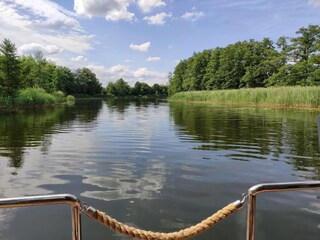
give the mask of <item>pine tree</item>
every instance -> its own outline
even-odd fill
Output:
[[[0,91],[1,95],[13,98],[15,97],[20,87],[20,71],[19,60],[18,60],[16,52],[17,52],[15,45],[8,39],[4,39],[2,43],[1,45],[0,43]]]

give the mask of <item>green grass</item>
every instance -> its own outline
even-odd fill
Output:
[[[27,88],[20,91],[15,101],[15,104],[19,106],[34,106],[47,105],[51,105],[56,103],[58,98],[53,95],[46,92],[42,89],[31,88]]]
[[[52,94],[45,92],[45,90],[38,88],[28,88],[19,91],[16,98],[15,97],[14,102],[11,98],[0,96],[0,108],[5,109],[13,109],[23,107],[29,107],[48,106],[56,104],[64,103],[68,100],[74,101],[74,97],[70,96],[66,97],[63,92],[59,91],[55,92]]]
[[[299,86],[295,87],[283,87],[261,88],[240,89],[234,90],[224,90],[202,91],[194,91],[177,93],[169,98],[170,101],[179,101],[202,102],[222,103],[229,104],[252,105],[261,106],[293,108],[305,108],[320,109],[320,87],[302,87]]]

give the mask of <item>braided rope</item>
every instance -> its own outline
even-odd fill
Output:
[[[132,238],[143,240],[165,240],[186,239],[192,237],[201,233],[205,231],[211,227],[215,224],[221,221],[227,217],[241,208],[242,206],[235,202],[230,204],[225,207],[201,222],[193,226],[175,232],[169,233],[154,232],[142,230],[137,228],[131,227],[116,220],[112,218],[103,212],[89,207],[86,211],[86,215],[92,218],[101,224],[113,230],[114,231]]]

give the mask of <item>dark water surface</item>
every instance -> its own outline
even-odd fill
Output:
[[[320,158],[316,119],[316,113],[287,110],[272,110],[248,108],[241,108],[184,103],[105,101],[82,101],[75,105],[43,110],[29,111],[18,113],[0,113],[0,197],[10,197],[45,194],[70,193],[121,221],[134,226],[155,231],[172,231],[189,226],[201,220],[227,204],[239,198],[250,186],[264,182],[320,180]],[[263,194],[258,199],[257,229],[256,240],[268,239],[320,239],[320,191],[305,191],[300,192]],[[9,210],[0,209],[0,239],[71,239],[70,209],[66,206],[44,206]],[[246,211],[242,210],[195,239],[245,239]],[[102,227],[83,216],[83,239],[126,239]]]

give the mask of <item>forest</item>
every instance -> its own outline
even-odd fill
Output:
[[[34,55],[24,56],[18,56],[15,44],[8,39],[4,39],[0,46],[0,106],[5,107],[11,107],[15,105],[45,105],[59,103],[65,101],[65,94],[80,94],[95,95],[101,93],[103,89],[95,74],[87,68],[78,69],[74,71],[64,66],[58,66],[53,62],[47,60],[44,56],[41,51],[37,51]]]
[[[207,50],[197,53],[187,59],[180,61],[174,70],[173,74],[169,74],[168,94],[172,95],[178,92],[193,91],[224,89],[233,89],[262,87],[281,86],[320,86],[320,27],[317,25],[310,25],[307,27],[303,27],[296,31],[296,37],[290,37],[282,36],[275,43],[269,38],[265,38],[260,41],[255,40],[241,41],[226,46]]]
[[[8,39],[4,39],[0,46],[0,107],[9,107],[15,105],[44,105],[57,103],[65,100],[65,95],[84,96],[110,96],[114,97],[156,95],[156,96],[167,95],[167,86],[163,85],[155,84],[151,87],[146,83],[140,82],[136,82],[134,87],[130,87],[128,83],[121,78],[103,88],[99,80],[91,70],[85,67],[74,70],[64,66],[58,66],[53,62],[46,59],[41,51],[37,51],[33,55],[23,56],[18,56],[16,46]]]

